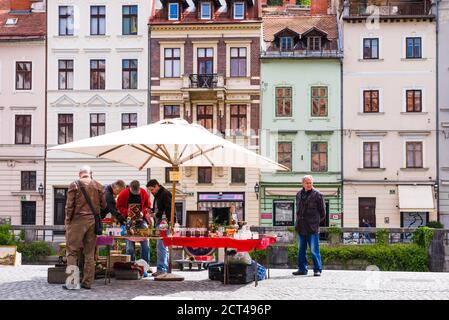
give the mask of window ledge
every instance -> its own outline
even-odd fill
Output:
[[[29,89],[31,90],[13,90],[13,94],[23,93],[34,94],[34,93],[33,89]]]
[[[358,168],[358,171],[384,171],[387,169],[385,168]]]
[[[80,37],[77,35],[54,35],[53,38],[68,38],[72,39],[74,38],[76,39]]]
[[[359,58],[358,61],[361,62],[382,62],[384,61],[383,57],[382,59],[367,59]]]
[[[283,121],[284,120],[289,120],[293,122],[294,121],[296,120],[292,117],[275,117],[274,116],[273,121],[277,121],[279,120]]]
[[[144,36],[142,35],[136,34],[138,35],[117,35],[118,38],[141,38]]]
[[[248,184],[246,183],[232,183],[232,182],[228,184],[231,186],[245,186]]]
[[[96,39],[101,38],[110,38],[110,35],[86,35],[85,38],[92,38]]]
[[[426,115],[429,113],[427,112],[400,112],[400,114],[407,115]]]
[[[383,115],[386,113],[384,112],[358,112],[358,115],[370,115],[368,116],[375,115]]]
[[[215,184],[211,183],[196,183],[196,186],[212,186]]]
[[[251,77],[249,76],[229,76],[224,79],[228,80],[251,80]]]
[[[430,169],[428,168],[400,168],[401,171],[427,171]]]
[[[316,121],[330,121],[330,118],[328,117],[310,117],[309,120],[309,122]]]
[[[401,61],[425,61],[428,59],[426,58],[401,58]]]
[[[35,196],[40,196],[40,193],[38,191],[28,190],[24,190],[20,191],[15,191],[11,192],[11,195],[14,196],[24,196],[28,195]]]

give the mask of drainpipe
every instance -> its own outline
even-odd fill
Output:
[[[439,162],[440,164],[439,157],[439,133],[440,135],[439,128],[439,72],[438,68],[439,64],[439,4],[440,0],[436,0],[435,5],[436,3],[436,125],[436,183],[438,191],[440,190],[440,171]],[[437,221],[440,221],[440,200],[439,193],[440,192],[436,193],[437,203]]]
[[[47,120],[48,122],[47,115],[47,100],[48,78],[47,74],[48,74],[47,70],[48,60],[48,7],[48,1],[45,1],[46,34],[44,38],[45,46],[45,60],[44,64],[45,72],[45,89],[44,104],[45,102],[44,110],[45,114],[44,121],[44,187],[43,198],[44,196],[43,203],[43,225],[46,225],[46,207],[47,197],[46,199],[47,193],[47,149],[48,145],[47,138]],[[45,240],[45,230],[44,232],[44,242]]]
[[[147,62],[148,78],[147,103],[147,124],[151,124],[151,56],[150,52],[151,46],[151,28],[149,24],[148,25],[148,42],[147,47],[148,45],[147,52]]]
[[[344,169],[343,162],[344,158],[343,151],[343,123],[344,125],[343,117],[344,113],[343,102],[344,104],[343,95],[343,56],[339,58],[340,64],[340,174],[341,178],[340,189],[341,190],[340,195],[341,217],[341,227],[343,227],[344,215],[343,205],[344,201],[343,191],[344,185],[343,181],[344,173]],[[339,16],[337,13],[337,25],[339,37],[338,43],[339,45],[339,50],[342,55],[344,51],[343,44],[343,33],[340,22],[342,17],[342,12]]]

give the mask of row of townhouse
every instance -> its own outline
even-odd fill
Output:
[[[302,175],[313,174],[317,188],[325,195],[327,217],[323,225],[359,226],[362,218],[379,227],[418,226],[435,219],[449,225],[449,93],[445,86],[449,81],[449,59],[444,38],[449,29],[446,19],[447,1],[408,1],[390,2],[312,0],[310,8],[286,2],[281,7],[257,0],[156,0],[84,1],[0,0],[0,216],[16,224],[63,224],[67,188],[82,164],[92,165],[96,179],[106,184],[120,178],[126,180],[139,179],[143,185],[150,177],[170,186],[168,169],[153,168],[144,172],[115,163],[82,155],[45,150],[55,145],[177,117],[198,123],[223,137],[269,157],[291,168],[289,172],[260,172],[254,169],[198,167],[183,168],[176,196],[176,215],[183,222],[187,210],[208,210],[212,219],[234,213],[251,225],[290,226],[294,223],[295,199]]]

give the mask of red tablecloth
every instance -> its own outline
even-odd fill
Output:
[[[259,249],[261,250],[266,249],[270,245],[276,242],[276,237],[264,237],[260,239],[254,239],[242,240],[226,237],[164,237],[163,240],[165,246],[178,246],[198,248],[233,248],[240,252],[245,252],[250,251],[254,249]]]

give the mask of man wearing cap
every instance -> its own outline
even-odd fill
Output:
[[[139,181],[133,180],[128,187],[123,190],[119,195],[117,201],[117,206],[121,214],[125,219],[128,217],[129,209],[132,206],[140,206],[140,211],[143,215],[143,223],[147,225],[150,224],[147,213],[147,208],[151,208],[151,203],[150,198],[146,190],[140,187]],[[140,241],[141,247],[141,258],[149,264],[150,262],[150,249],[148,240]],[[126,253],[130,255],[132,260],[135,261],[135,242],[126,240]]]
[[[88,166],[83,166],[79,172],[79,179],[71,183],[68,190],[65,211],[66,243],[67,266],[77,266],[78,255],[80,251],[80,244],[83,243],[84,265],[84,271],[81,285],[73,289],[79,289],[79,288],[90,289],[94,281],[95,271],[95,249],[96,245],[95,220],[94,215],[100,214],[100,210],[104,209],[106,205],[103,188],[101,184],[92,178],[92,169]],[[64,285],[63,289],[72,289]],[[96,211],[92,212],[91,206]]]

